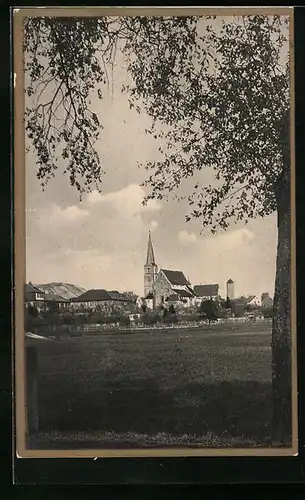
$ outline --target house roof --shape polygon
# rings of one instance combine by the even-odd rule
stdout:
[[[219,285],[217,284],[207,284],[205,285],[196,285],[194,286],[194,290],[195,294],[199,297],[204,297],[217,296],[219,292]]]
[[[102,301],[106,301],[115,300],[110,295],[105,289],[92,289],[87,291],[81,295],[77,297],[70,298],[70,302],[89,302]]]
[[[194,290],[191,288],[192,287],[188,285],[187,288],[190,292],[193,297],[195,294]]]
[[[45,293],[44,296],[44,300],[47,301],[65,302],[67,302],[67,299],[65,299],[62,297],[56,294],[49,293]]]
[[[25,285],[25,293],[37,293],[44,294],[44,291],[40,289],[34,285],[30,282],[26,284]]]
[[[235,305],[244,305],[244,306],[251,303],[256,297],[255,295],[251,295],[247,297],[242,296],[235,299],[234,300]]]
[[[168,302],[174,302],[178,301],[179,297],[178,294],[173,294],[171,295],[165,299],[167,303]]]
[[[126,295],[121,293],[116,290],[112,291],[107,291],[107,292],[110,296],[113,299],[111,300],[116,300],[128,302],[132,302],[133,300],[132,298]]]
[[[232,301],[236,304],[234,305],[246,305],[247,303],[247,298],[245,297],[239,297],[235,299]]]
[[[153,299],[153,293],[151,292],[149,292],[144,299]]]
[[[180,297],[185,298],[190,297],[194,296],[193,295],[190,291],[182,289],[183,290],[179,289],[172,288],[172,291]]]
[[[182,271],[175,271],[171,270],[161,269],[161,270],[172,285],[185,285],[185,286],[189,285],[189,282]]]
[[[246,302],[248,304],[250,304],[256,297],[255,295],[251,295],[247,297]]]

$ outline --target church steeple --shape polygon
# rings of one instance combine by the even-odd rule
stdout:
[[[155,260],[153,246],[151,238],[151,232],[149,231],[148,245],[147,254],[146,265],[156,265]]]
[[[148,243],[146,261],[144,268],[144,298],[154,293],[154,283],[157,275],[158,269],[155,260],[154,251],[151,237],[151,233],[149,230]]]

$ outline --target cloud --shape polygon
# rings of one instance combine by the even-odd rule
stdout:
[[[183,245],[188,245],[193,243],[197,241],[197,237],[196,236],[194,233],[190,233],[184,230],[183,230],[178,233],[178,241]]]
[[[27,276],[32,282],[55,281],[69,281],[87,287],[106,287],[124,289],[133,288],[141,294],[143,285],[143,268],[147,245],[148,230],[155,231],[158,226],[159,210],[161,206],[159,202],[153,202],[143,207],[142,202],[145,192],[141,187],[131,184],[123,189],[104,194],[94,192],[87,195],[82,203],[62,209],[54,204],[41,210],[27,212]]]
[[[37,221],[39,225],[45,227],[47,230],[51,227],[68,226],[72,224],[78,223],[89,216],[89,211],[85,209],[81,209],[77,206],[73,205],[63,209],[54,203],[48,210],[44,210],[43,212],[37,211]]]
[[[89,206],[98,205],[110,205],[123,215],[125,214],[130,215],[134,215],[150,211],[155,211],[159,210],[161,206],[160,203],[155,200],[149,200],[146,206],[143,205],[143,200],[145,196],[145,190],[140,186],[136,184],[131,184],[122,189],[105,194],[102,194],[95,191],[87,195],[86,202]]]
[[[149,225],[151,231],[153,232],[158,226],[159,225],[157,221],[156,220],[152,220],[150,223],[150,227]]]
[[[244,227],[236,230],[230,231],[213,236],[208,238],[204,240],[207,246],[217,247],[222,253],[235,251],[239,249],[245,248],[249,246],[255,238],[255,234],[248,229]]]
[[[88,210],[83,210],[78,207],[75,204],[74,206],[70,206],[63,210],[62,211],[59,207],[58,213],[60,218],[66,221],[71,222],[76,221],[80,219],[88,216],[89,214]]]
[[[256,223],[251,224],[251,228],[243,227],[216,235],[198,236],[196,241],[190,245],[179,255],[180,267],[185,273],[190,275],[192,284],[205,283],[218,283],[220,287],[220,293],[225,297],[225,282],[231,277],[235,283],[235,291],[237,295],[255,294],[260,295],[263,291],[273,292],[275,269],[276,241],[266,237],[269,231],[273,231],[274,221],[273,217],[260,222],[265,227],[261,235],[256,228]],[[272,241],[272,247],[269,246]]]
[[[49,254],[44,254],[42,261],[41,249],[36,247],[31,252],[31,259],[27,261],[27,274],[26,279],[38,283],[57,282],[67,282],[82,286],[87,289],[95,288],[118,289],[122,291],[135,290],[140,294],[143,293],[143,267],[142,263],[143,259],[143,255],[138,252],[134,252],[132,256],[127,254],[121,255],[114,253],[105,254],[96,248],[81,250],[69,249],[62,247],[55,249]]]

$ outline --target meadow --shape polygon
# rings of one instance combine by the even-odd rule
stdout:
[[[272,408],[271,385],[271,324],[241,324],[227,328],[223,325],[205,329],[181,329],[127,333],[87,335],[61,343],[49,343],[39,348],[39,390],[40,432],[30,438],[30,446],[43,448],[80,448],[174,446],[242,447],[253,446],[271,446],[270,431]]]

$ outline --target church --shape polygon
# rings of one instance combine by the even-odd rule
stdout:
[[[194,304],[195,293],[189,281],[185,276],[183,272],[179,270],[158,269],[155,259],[153,246],[150,232],[149,232],[147,253],[146,262],[144,265],[144,299],[147,305],[151,310],[162,305],[166,306],[172,304],[177,303],[184,304],[187,308]]]

